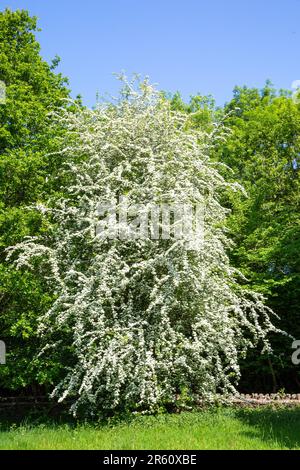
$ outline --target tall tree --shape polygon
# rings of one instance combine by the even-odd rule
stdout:
[[[262,90],[236,87],[234,97],[224,110],[228,114],[226,124],[231,130],[231,135],[225,144],[219,147],[217,157],[221,162],[228,164],[232,171],[227,173],[227,177],[240,182],[245,187],[248,194],[247,198],[234,197],[229,204],[233,210],[229,226],[234,235],[236,246],[232,255],[232,260],[236,266],[242,270],[254,289],[267,295],[269,299],[269,304],[281,318],[277,325],[298,339],[300,338],[300,228],[300,107],[287,92],[276,93],[269,81]],[[255,354],[244,363],[244,378],[242,384],[248,391],[254,387],[258,390],[277,390],[284,387],[292,391],[298,388],[300,381],[298,369],[291,361],[292,341],[289,337],[279,336],[273,339],[274,349],[274,356],[262,356]]]
[[[21,239],[26,235],[33,235],[45,230],[39,217],[29,209],[25,211],[24,206],[44,199],[54,188],[47,185],[47,176],[57,169],[59,162],[46,156],[51,151],[57,130],[49,129],[48,113],[58,107],[66,106],[64,99],[69,96],[66,79],[53,71],[59,61],[57,57],[50,65],[41,58],[39,44],[36,39],[37,20],[25,11],[13,11],[7,10],[0,12],[0,79],[6,86],[6,101],[0,105],[0,286],[1,311],[0,309],[0,337],[7,342],[7,365],[0,368],[0,387],[17,388],[44,381],[47,374],[47,364],[31,359],[38,342],[36,335],[36,316],[45,308],[49,301],[49,297],[37,275],[17,272],[5,262],[5,248]]]
[[[236,184],[227,184],[208,154],[215,143],[214,136],[190,125],[190,117],[172,110],[171,104],[144,81],[136,89],[132,83],[125,82],[121,98],[115,105],[107,104],[95,110],[80,110],[75,114],[63,112],[59,122],[68,131],[61,143],[60,152],[64,159],[68,191],[66,196],[38,208],[52,229],[46,236],[30,237],[10,250],[10,256],[15,256],[18,268],[39,269],[42,277],[56,297],[47,313],[40,315],[39,324],[45,350],[60,351],[65,370],[53,393],[63,400],[69,396],[75,400],[72,410],[83,409],[87,414],[116,409],[155,410],[167,403],[175,403],[177,394],[192,401],[196,396],[211,400],[217,393],[232,393],[239,377],[239,357],[255,344],[268,347],[267,333],[274,331],[268,311],[259,295],[240,287],[237,281],[238,273],[230,265],[226,250],[229,243],[224,230],[224,221],[227,211],[219,204],[224,190],[237,190]],[[178,218],[167,218],[159,214],[153,227],[153,221],[148,225],[147,216],[163,209],[180,206]],[[186,205],[193,210],[203,208],[204,233],[193,230],[194,222]],[[103,219],[102,209],[107,203],[113,205],[111,214]],[[179,223],[188,228],[176,237]],[[132,219],[134,210],[138,211],[139,221]],[[107,232],[95,230],[98,225]],[[108,225],[115,214],[113,226]],[[125,224],[124,210],[129,220]],[[156,237],[151,237],[156,225]]]

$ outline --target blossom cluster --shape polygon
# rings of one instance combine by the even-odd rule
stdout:
[[[227,211],[220,203],[223,192],[241,190],[238,186],[225,181],[210,156],[211,149],[217,144],[214,133],[210,134],[188,125],[189,116],[171,110],[170,103],[145,80],[137,86],[125,81],[120,100],[105,103],[94,110],[78,108],[76,112],[63,109],[56,117],[65,130],[58,153],[64,162],[62,197],[37,208],[47,220],[49,231],[43,238],[28,238],[11,249],[9,255],[19,267],[39,269],[55,295],[55,301],[49,310],[39,318],[39,330],[45,348],[65,348],[68,359],[64,365],[64,375],[52,392],[61,402],[70,396],[73,400],[72,413],[82,410],[93,415],[101,410],[128,409],[153,411],[165,403],[173,403],[180,394],[209,400],[218,393],[233,393],[240,374],[239,359],[248,349],[260,342],[263,347],[269,347],[267,336],[274,328],[270,320],[270,314],[261,297],[240,286],[238,279],[240,274],[230,266],[228,253],[231,243],[224,228]],[[155,205],[170,204],[191,205],[205,207],[203,224],[206,230],[193,243],[193,250],[187,250],[185,237],[152,238],[148,237],[97,237],[98,204],[126,195],[131,204]],[[164,220],[159,220],[160,230],[164,230]]]

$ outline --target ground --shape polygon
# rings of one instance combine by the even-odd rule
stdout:
[[[19,422],[9,419],[1,419],[0,434],[0,449],[118,449],[122,450],[151,449],[161,450],[172,449],[184,450],[209,449],[300,449],[300,406],[291,409],[285,408],[234,409],[224,408],[155,416],[138,416],[101,424],[78,423],[37,418],[26,419]]]

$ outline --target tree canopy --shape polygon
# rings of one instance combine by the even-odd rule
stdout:
[[[51,66],[40,57],[40,46],[34,34],[38,31],[36,18],[31,16],[25,11],[13,11],[7,10],[0,12],[0,79],[6,86],[6,100],[0,107],[0,252],[1,316],[0,335],[7,345],[7,365],[0,368],[2,387],[17,388],[42,381],[45,376],[45,365],[32,358],[38,341],[36,337],[36,318],[49,302],[49,297],[43,288],[43,281],[33,274],[19,273],[5,261],[5,248],[21,240],[24,236],[45,230],[36,214],[29,209],[25,210],[31,203],[48,198],[53,189],[47,185],[47,177],[57,169],[57,161],[46,156],[53,147],[59,129],[50,129],[48,119],[49,111],[66,105],[64,100],[70,96],[66,79],[53,71],[59,60],[56,58]]]

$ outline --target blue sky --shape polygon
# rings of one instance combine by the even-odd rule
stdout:
[[[89,106],[95,103],[97,90],[101,96],[106,92],[115,94],[118,86],[112,74],[124,70],[129,75],[134,72],[150,76],[151,81],[157,83],[160,89],[173,92],[179,90],[185,98],[197,93],[214,95],[218,104],[222,104],[231,98],[233,88],[236,84],[261,87],[269,77],[278,88],[291,88],[292,81],[300,79],[300,0],[203,0],[44,0],[1,0],[1,8],[26,9],[39,18],[39,25],[43,30],[38,35],[44,59],[49,60],[58,54],[62,60],[59,70],[70,79],[73,95],[80,93]]]

